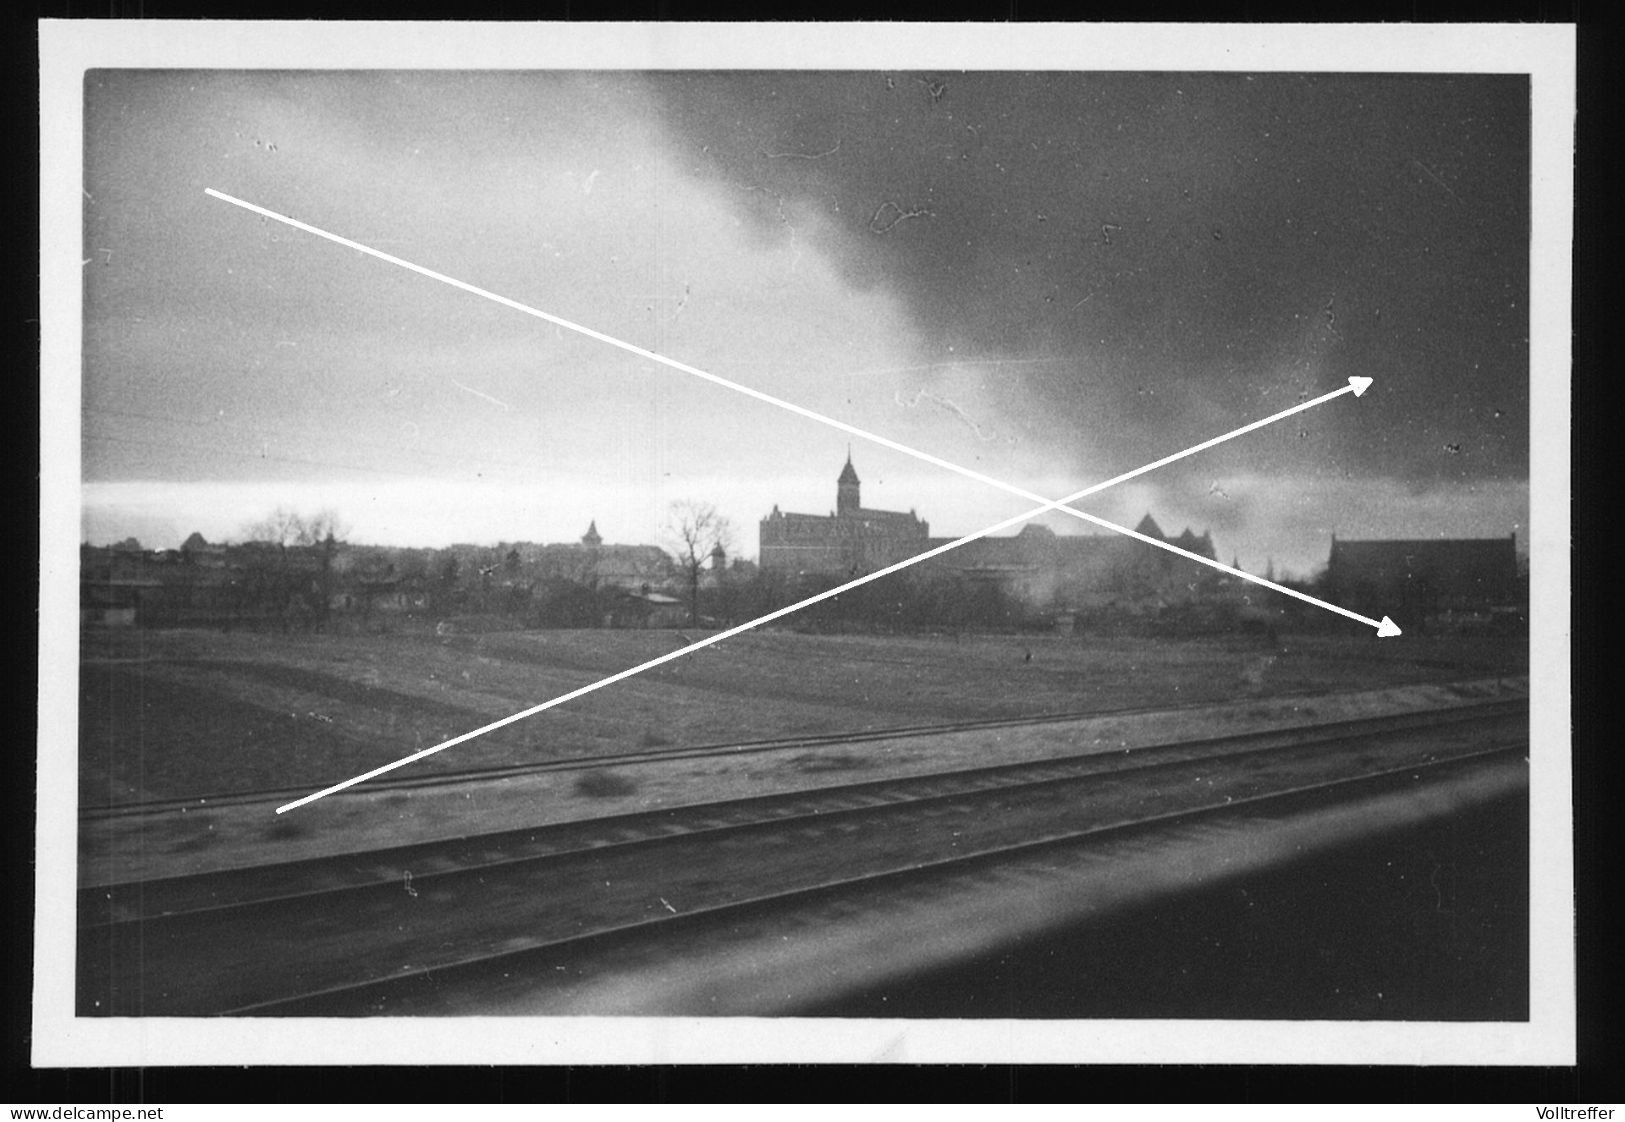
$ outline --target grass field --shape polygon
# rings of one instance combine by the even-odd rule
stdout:
[[[1364,628],[1345,636],[1286,637],[1279,649],[1248,639],[1190,641],[1001,635],[950,637],[819,636],[766,630],[740,636],[412,765],[412,774],[442,773],[569,757],[998,717],[1180,705],[1248,697],[1359,688],[1527,670],[1527,647],[1521,640],[1410,637],[1377,640]],[[253,790],[311,788],[338,781],[685,645],[698,631],[530,631],[480,636],[314,636],[172,631],[88,632],[83,638],[79,688],[80,797],[84,805]]]

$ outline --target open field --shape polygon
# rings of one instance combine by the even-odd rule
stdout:
[[[1346,637],[1288,636],[1279,649],[1246,639],[1190,641],[1001,635],[942,637],[818,636],[768,630],[740,636],[413,765],[418,775],[683,746],[1063,712],[1082,713],[1215,702],[1527,671],[1527,647],[1521,640],[1403,637],[1379,640],[1363,629]],[[80,793],[84,806],[217,793],[321,786],[349,777],[686,644],[699,632],[594,630],[435,637],[226,634],[199,631],[91,632],[83,637],[79,691]]]

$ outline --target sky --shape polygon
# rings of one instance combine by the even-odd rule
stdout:
[[[754,556],[757,521],[771,509],[828,512],[849,444],[870,507],[917,511],[941,537],[969,533],[1033,504],[206,197],[211,187],[1038,493],[1060,496],[1368,375],[1375,385],[1085,501],[1084,509],[1130,526],[1149,510],[1168,532],[1212,530],[1222,560],[1308,573],[1339,537],[1501,536],[1526,530],[1529,468],[1529,84],[1524,76],[903,72],[94,71],[85,80],[83,530],[88,540],[231,538],[276,506],[335,510],[355,541],[411,545],[576,539],[593,520],[609,542],[659,542],[673,502],[711,501],[733,522],[733,553]],[[1047,517],[1059,532],[1100,532],[1061,514]]]

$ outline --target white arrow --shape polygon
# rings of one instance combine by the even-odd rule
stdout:
[[[1005,491],[1044,504],[1023,518],[1054,510],[1162,548],[1230,574],[1377,628],[1379,638],[1401,634],[1388,617],[1377,621],[1149,537],[1072,508],[1066,504],[1351,392],[1358,397],[1373,383],[1370,377],[1349,377],[1348,385],[1098,484],[1064,500],[1050,501],[1042,496],[764,392],[702,370],[530,306],[208,187],[204,193],[239,207],[583,335],[888,448]]]
[[[1059,499],[1055,501],[776,397],[688,365],[291,218],[209,188],[204,193],[243,208],[597,340],[997,488],[1037,501],[1040,505],[1031,510],[684,647],[277,808],[279,814],[518,721],[928,559],[1053,509],[1376,628],[1378,637],[1396,636],[1402,633],[1388,616],[1378,621],[1070,507],[1070,503],[1193,454],[1349,393],[1360,397],[1372,383],[1372,378],[1351,377],[1345,386]]]
[[[948,552],[967,543],[1024,522],[1051,509],[1070,510],[1065,505],[1156,466],[1150,465],[1037,507],[802,600],[647,661],[339,783],[276,808],[278,815],[565,703],[846,592]],[[1398,635],[1400,631],[1387,616],[1379,622],[1183,550],[1156,539],[1079,512],[1073,512],[1090,521],[1189,558],[1377,627],[1379,636]],[[1265,422],[1258,422],[1196,447],[1206,447]],[[1165,463],[1190,453],[1191,449],[1158,462]]]
[[[1218,570],[1376,628],[1378,637],[1390,637],[1402,634],[1399,628],[1388,616],[1379,621],[1301,592],[1218,562],[1198,554],[1184,550],[1160,539],[1151,537],[1088,514],[1063,507],[1067,512],[1087,521],[1173,553]]]
[[[1234,431],[1141,468],[1081,490],[1056,501],[1044,501],[1040,506],[800,601],[622,671],[565,694],[278,807],[276,813],[281,814],[557,706],[848,591],[943,554],[965,544],[1023,522],[1050,509],[1060,509],[1123,534],[1376,627],[1379,638],[1402,633],[1389,617],[1377,621],[1225,565],[1115,524],[1073,510],[1065,505],[1196,451],[1346,392],[1362,393],[1371,379],[1359,379],[1360,385],[1351,386]]]

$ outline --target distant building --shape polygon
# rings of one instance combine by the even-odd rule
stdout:
[[[1482,613],[1519,606],[1523,596],[1517,565],[1515,534],[1505,538],[1350,541],[1333,537],[1325,582],[1326,594],[1341,606],[1376,617],[1421,619],[1442,613]]]
[[[228,547],[222,544],[210,544],[200,533],[194,531],[183,543],[180,549],[180,554],[186,564],[215,569],[225,568],[228,562]]]
[[[951,575],[975,584],[992,586],[1034,608],[1059,609],[1165,602],[1193,597],[1207,570],[1193,562],[1118,535],[1058,535],[1043,525],[1029,523],[1016,536],[976,538],[921,564],[921,571]],[[781,512],[776,505],[760,527],[760,565],[763,571],[831,577],[861,575],[949,543],[955,539],[930,537],[927,523],[915,514],[865,509],[859,500],[860,481],[849,456],[837,480],[837,509],[827,516]],[[1138,524],[1137,531],[1208,559],[1217,559],[1209,533],[1196,536],[1188,527],[1178,538],[1168,539],[1149,514]]]
[[[517,546],[521,567],[528,577],[543,580],[566,580],[592,588],[617,589],[636,592],[663,587],[673,579],[674,571],[670,556],[658,546],[605,544],[593,520],[579,542]]]
[[[595,519],[581,540],[581,547],[587,554],[587,583],[592,587],[644,592],[663,585],[673,578],[673,566],[670,556],[657,545],[605,545],[596,529]]]
[[[837,480],[836,509],[828,515],[781,512],[776,504],[759,527],[759,563],[762,569],[792,574],[821,574],[854,576],[879,569],[929,549],[929,526],[915,514],[863,508],[860,499],[860,481],[849,456]]]
[[[688,622],[688,607],[685,601],[672,595],[656,592],[620,592],[611,602],[611,608],[604,621],[607,626],[618,628],[678,628]]]
[[[700,588],[714,589],[722,585],[729,577],[728,559],[725,549],[719,541],[714,545],[707,558],[707,562],[698,575]]]
[[[1150,605],[1191,599],[1204,590],[1210,571],[1170,553],[1119,535],[1058,535],[1044,525],[1029,523],[1013,537],[984,537],[955,548],[925,563],[936,570],[952,572],[971,581],[994,583],[1006,593],[1034,607],[1068,609]],[[1137,532],[1210,560],[1217,558],[1210,534],[1196,535],[1188,528],[1178,537],[1169,540],[1149,513],[1135,527]],[[927,546],[936,547],[954,539],[932,539]]]

